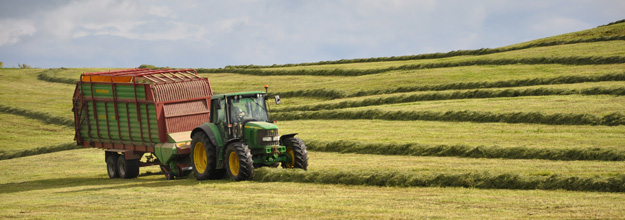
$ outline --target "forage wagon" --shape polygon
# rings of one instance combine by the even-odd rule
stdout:
[[[264,92],[260,91],[213,95],[209,80],[199,76],[194,69],[171,70],[130,69],[126,70],[88,73],[82,74],[76,86],[73,98],[73,107],[75,126],[75,140],[80,146],[104,149],[108,176],[112,178],[136,178],[139,174],[139,167],[159,164],[167,179],[186,176],[192,171],[198,180],[221,178],[227,173],[230,178],[236,180],[246,180],[252,178],[254,169],[262,166],[307,169],[308,159],[305,143],[293,134],[279,135],[278,128],[270,119],[267,110],[267,85]],[[276,96],[276,104],[279,104],[279,96]]]

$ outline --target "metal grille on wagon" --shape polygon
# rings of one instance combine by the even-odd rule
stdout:
[[[269,129],[267,130],[258,130],[257,133],[257,142],[259,145],[260,146],[275,145],[279,145],[279,141],[273,141],[273,137],[278,136],[279,136],[278,130],[276,129]],[[272,137],[272,141],[266,142],[268,141],[262,141],[263,137]]]

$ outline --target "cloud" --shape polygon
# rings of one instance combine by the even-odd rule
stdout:
[[[291,63],[370,57],[394,56],[502,46],[592,27],[621,19],[625,4],[617,0],[590,1],[564,0],[523,2],[507,0],[425,0],[421,1],[401,0],[378,1],[372,0],[303,1],[281,0],[229,1],[209,0],[205,1],[187,0],[174,1],[158,0],[85,0],[81,1],[61,0],[0,1],[0,58],[7,66],[13,63],[46,64],[40,67],[78,66],[111,67],[130,67],[147,64],[177,67],[221,67],[225,65]]]
[[[31,36],[36,33],[36,29],[33,23],[27,20],[5,19],[0,21],[0,30],[2,30],[0,33],[0,46],[8,44],[14,44],[19,42],[22,37],[27,36]]]

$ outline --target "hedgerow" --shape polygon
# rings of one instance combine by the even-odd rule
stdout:
[[[368,186],[395,187],[459,187],[489,189],[559,190],[615,192],[625,192],[625,175],[610,177],[597,176],[593,177],[583,177],[552,175],[548,176],[524,176],[510,173],[494,174],[487,172],[451,174],[422,174],[406,172],[374,171],[306,171],[294,169],[279,169],[261,168],[254,171],[254,181],[265,182],[291,182],[325,184],[361,185]]]
[[[0,160],[2,160],[16,158],[20,157],[36,155],[40,154],[51,153],[60,151],[76,149],[80,148],[82,147],[78,146],[74,143],[64,143],[66,144],[61,144],[31,149],[16,151],[6,151],[0,150]]]
[[[519,112],[501,113],[466,111],[448,111],[444,112],[424,111],[383,111],[375,109],[373,110],[363,110],[347,111],[331,110],[304,112],[280,112],[273,114],[274,120],[305,120],[316,119],[333,120],[366,119],[392,120],[405,121],[415,120],[438,121],[474,122],[483,123],[527,123],[538,124],[561,125],[603,125],[610,126],[625,125],[625,115],[619,112],[609,114],[604,116],[600,116],[587,114],[546,114],[538,112]]]
[[[350,141],[340,141],[326,142],[311,140],[306,140],[307,149],[313,151],[330,152],[387,155],[429,156],[444,157],[492,158],[519,159],[532,159],[563,160],[567,161],[574,160],[622,161],[625,161],[625,151],[619,151],[611,149],[587,148],[531,148],[522,146],[516,147],[486,146],[450,145],[429,145],[414,143],[366,143]]]
[[[273,68],[288,67],[322,65],[336,64],[359,63],[372,62],[395,61],[416,60],[427,59],[434,59],[458,56],[483,55],[505,52],[526,49],[540,47],[562,45],[582,43],[586,43],[621,40],[625,40],[625,36],[613,36],[611,37],[602,37],[596,38],[561,41],[553,40],[555,41],[542,42],[503,48],[484,48],[473,50],[459,50],[442,53],[435,53],[415,55],[385,57],[348,59],[344,59],[333,61],[324,61],[309,63],[289,64],[264,66],[262,65],[249,65],[227,66],[225,68],[211,69],[217,71],[221,70],[244,69]]]
[[[0,112],[23,116],[29,118],[37,120],[50,124],[65,125],[63,126],[74,127],[74,120],[66,118],[52,115],[48,113],[40,112],[24,109],[12,107],[0,104]]]
[[[465,99],[484,98],[511,97],[534,96],[559,95],[569,95],[573,94],[592,95],[625,95],[625,87],[619,88],[610,88],[597,87],[580,90],[570,89],[537,88],[535,89],[508,89],[499,91],[485,90],[459,91],[451,93],[441,93],[441,92],[422,94],[404,95],[399,95],[387,97],[375,98],[369,98],[361,100],[349,101],[344,101],[336,103],[320,104],[287,107],[274,110],[274,112],[303,111],[310,111],[327,110],[358,107],[390,104],[411,102],[439,100]]]

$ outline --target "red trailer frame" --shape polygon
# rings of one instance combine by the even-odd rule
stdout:
[[[192,69],[173,70],[169,69],[156,70],[144,69],[128,69],[116,71],[83,73],[75,89],[73,100],[75,124],[75,139],[78,145],[105,149],[109,152],[122,152],[128,160],[141,158],[144,153],[154,152],[154,146],[159,143],[176,142],[171,140],[169,134],[179,132],[190,131],[203,122],[209,121],[210,111],[210,99],[213,94],[208,79],[197,75],[196,71]],[[133,138],[130,119],[131,118],[129,104],[135,104],[136,117],[139,121],[140,139]],[[109,106],[105,103],[113,103],[114,115],[117,126],[112,128],[108,121],[112,120],[108,113],[99,116],[95,103],[104,103],[105,112],[109,112]],[[120,98],[116,92],[119,85],[132,85],[134,89],[134,98]],[[94,87],[102,84],[109,85],[112,92],[112,98],[96,97]],[[84,123],[95,123],[95,126],[88,126],[89,138],[83,137],[80,130]],[[126,121],[121,123],[119,109],[125,105]],[[153,122],[157,124],[158,130],[158,137],[152,137]],[[138,88],[143,87],[145,99],[139,99]],[[116,132],[120,140],[116,141],[111,136],[111,132]],[[121,141],[122,134],[129,137],[131,141]],[[147,105],[154,105],[157,112],[151,112]],[[149,115],[156,114],[157,121],[151,121]],[[84,95],[87,84],[90,89],[90,95]],[[100,124],[98,117],[106,120],[106,125]],[[92,112],[88,112],[87,102],[90,102]],[[142,114],[145,114],[147,121],[142,123]],[[189,148],[183,148],[179,154],[184,154]],[[140,108],[140,104],[147,104],[144,109]],[[127,134],[121,132],[125,129],[129,130]],[[95,127],[97,131],[92,131],[90,127]],[[100,130],[104,126],[106,130]],[[104,132],[108,135],[100,135]]]

